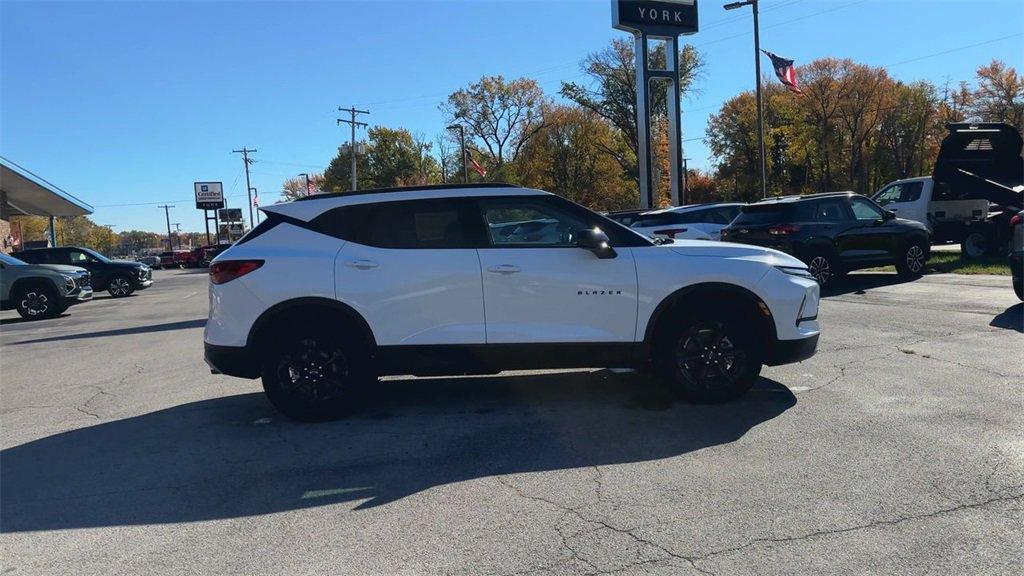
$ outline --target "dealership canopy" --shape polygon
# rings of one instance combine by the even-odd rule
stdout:
[[[0,190],[2,194],[5,215],[66,216],[74,216],[87,215],[93,212],[93,207],[24,168],[0,156]]]

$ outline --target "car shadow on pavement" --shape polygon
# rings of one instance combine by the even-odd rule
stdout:
[[[192,320],[140,326],[125,328],[66,335],[11,342],[8,345],[17,345],[72,340],[101,337],[115,336],[168,331],[204,327],[207,321],[206,317]]]
[[[381,382],[348,419],[330,423],[300,424],[282,419],[258,392],[212,399],[60,433],[1,451],[0,533],[111,526],[179,523],[252,516],[346,503],[339,511],[366,509],[456,482],[515,473],[551,471],[670,458],[735,441],[754,427],[776,417],[796,404],[796,397],[783,385],[763,377],[745,397],[723,405],[694,405],[673,401],[642,375],[581,371],[474,378],[402,379]]]
[[[863,294],[870,290],[914,281],[916,279],[902,277],[894,273],[852,273],[833,280],[822,289],[822,297],[827,297],[848,294]]]
[[[69,316],[66,312],[52,318],[34,319],[28,319],[17,316],[19,317],[4,318],[0,319],[0,326],[33,322],[41,322],[45,324],[46,320],[50,320],[62,318]]]
[[[1009,329],[1024,333],[1024,303],[1017,303],[994,317],[990,324],[993,327]]]

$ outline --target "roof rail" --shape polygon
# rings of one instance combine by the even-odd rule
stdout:
[[[349,196],[384,193],[406,192],[430,190],[463,189],[488,188],[516,188],[520,186],[507,183],[478,183],[474,184],[440,184],[413,186],[380,188],[352,191],[316,194],[297,198],[294,202]]]

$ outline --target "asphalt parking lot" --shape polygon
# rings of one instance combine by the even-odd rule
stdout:
[[[766,369],[758,386],[740,401],[716,407],[674,403],[641,375],[603,370],[511,373],[495,377],[386,380],[352,419],[310,426],[281,419],[266,402],[258,382],[211,376],[202,359],[202,328],[207,310],[205,273],[160,270],[153,288],[121,301],[100,296],[57,319],[28,323],[5,311],[0,326],[0,571],[5,574],[585,574],[1021,574],[1024,570],[1024,319],[1007,277],[934,275],[906,284],[886,274],[858,274],[821,304],[823,332],[818,354],[802,364]]]

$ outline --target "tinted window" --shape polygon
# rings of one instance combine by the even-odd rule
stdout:
[[[819,201],[815,205],[815,220],[821,222],[835,222],[850,219],[846,210],[846,203],[844,198],[834,198]]]
[[[851,206],[854,216],[858,220],[868,220],[872,221],[882,219],[883,215],[881,210],[868,200],[863,198],[853,197],[851,200]]]
[[[740,213],[733,222],[733,225],[756,225],[773,224],[788,221],[793,209],[794,204],[788,203],[770,203],[766,204],[754,204],[743,207]]]
[[[899,184],[895,184],[883,190],[874,197],[875,202],[883,206],[896,202],[912,202],[918,200],[921,195],[923,187],[923,182],[918,181]]]
[[[469,204],[453,199],[441,200],[420,200],[376,203],[372,206],[364,224],[360,225],[352,220],[356,213],[348,214],[348,224],[353,241],[376,247],[399,249],[439,248],[472,248],[479,245],[472,212]],[[340,224],[344,227],[345,223],[342,217]]]

